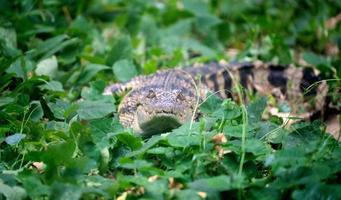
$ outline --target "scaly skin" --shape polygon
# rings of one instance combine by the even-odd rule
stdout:
[[[280,101],[287,101],[294,110],[293,113],[299,113],[302,106],[309,117],[313,111],[322,110],[324,106],[327,89],[327,85],[323,82],[313,89],[306,95],[304,93],[306,88],[315,82],[320,80],[314,71],[308,68],[296,68],[293,66],[273,66],[262,63],[235,63],[233,64],[222,61],[218,63],[214,62],[207,64],[199,64],[183,69],[161,70],[154,74],[149,76],[139,76],[126,83],[117,83],[107,87],[104,94],[119,93],[130,90],[123,99],[118,109],[119,119],[123,126],[133,128],[134,132],[146,135],[167,132],[179,126],[192,118],[195,106],[199,98],[203,99],[208,91],[218,91],[217,95],[223,98],[234,97],[232,90],[235,80],[244,87],[264,95],[271,95]],[[306,98],[306,96],[313,96],[315,98]],[[302,105],[300,108],[296,105]]]
[[[107,94],[114,90],[119,91],[125,90],[127,85],[131,85],[132,89],[124,98],[119,107],[119,120],[123,126],[133,128],[136,133],[146,134],[145,135],[165,132],[177,127],[191,119],[195,104],[197,91],[195,89],[195,84],[194,80],[190,74],[182,70],[170,70],[166,71],[158,71],[155,75],[138,77],[127,83],[123,84],[115,84],[107,88]]]

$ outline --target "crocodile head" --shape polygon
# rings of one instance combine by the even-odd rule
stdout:
[[[164,89],[154,88],[149,90],[144,94],[144,98],[141,98],[139,103],[137,106],[136,117],[139,127],[144,133],[148,134],[152,134],[166,132],[178,127],[182,124],[191,119],[193,113],[195,102],[180,90],[178,89],[171,90],[171,89],[166,90]]]
[[[188,91],[183,91],[182,89],[160,88],[150,88],[146,89],[140,90],[138,93],[128,94],[128,99],[130,99],[131,103],[125,103],[130,105],[134,104],[133,108],[130,113],[123,114],[121,109],[120,118],[121,124],[125,124],[127,114],[130,114],[129,120],[131,120],[127,126],[133,128],[135,132],[143,133],[141,134],[146,135],[150,135],[158,133],[164,133],[178,127],[191,119],[194,109],[196,103],[194,98],[188,94]]]

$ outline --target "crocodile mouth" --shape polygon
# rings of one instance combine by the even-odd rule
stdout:
[[[161,133],[165,133],[177,128],[182,124],[173,113],[167,113],[161,112],[159,113],[148,120],[145,121],[141,123],[139,123],[139,125],[144,134],[149,135],[157,134]]]
[[[148,136],[150,136],[154,134],[157,134],[169,132],[179,127],[185,122],[184,120],[186,119],[185,114],[186,114],[185,109],[181,111],[178,109],[173,108],[169,109],[156,108],[152,109],[146,109],[142,107],[138,107],[137,111],[136,112],[136,120],[137,124],[143,135]]]
[[[148,110],[144,112],[148,113],[148,115],[153,117],[156,116],[174,116],[174,117],[182,115],[181,113],[176,113],[172,110],[166,111],[168,110],[160,110],[148,111]]]
[[[180,116],[181,118],[181,113],[177,113],[177,114],[172,111],[158,111],[153,113],[154,117],[168,116],[172,116],[176,118],[176,116]]]

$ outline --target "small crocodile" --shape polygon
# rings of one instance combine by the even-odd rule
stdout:
[[[243,87],[257,92],[261,95],[272,95],[281,101],[287,101],[292,108],[297,108],[294,113],[303,107],[307,113],[308,117],[312,115],[313,111],[322,110],[325,104],[325,100],[327,91],[327,84],[323,81],[315,87],[311,87],[307,92],[308,87],[321,80],[317,74],[312,68],[306,67],[296,67],[292,65],[286,66],[265,64],[260,62],[252,63],[228,63],[224,61],[201,64],[197,64],[181,69],[159,70],[155,74],[144,76],[138,76],[127,82],[123,83],[116,83],[107,87],[104,93],[107,94],[128,92],[120,103],[118,110],[119,116],[119,120],[124,127],[133,128],[134,132],[146,135],[168,132],[193,118],[197,103],[205,98],[208,91],[216,92],[219,97],[226,98],[233,98],[234,96],[231,91],[235,82],[238,81]]]

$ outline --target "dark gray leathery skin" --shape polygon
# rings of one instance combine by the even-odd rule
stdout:
[[[315,81],[320,80],[314,71],[303,68],[297,68],[293,66],[274,66],[258,62],[254,63],[227,63],[223,61],[204,64],[196,64],[191,67],[181,69],[161,70],[152,75],[146,76],[138,76],[125,83],[117,83],[107,87],[105,91],[106,94],[115,93],[119,93],[130,90],[122,101],[119,107],[119,119],[123,126],[133,128],[136,133],[140,133],[145,135],[166,132],[179,126],[192,118],[195,106],[198,99],[205,99],[207,91],[217,92],[217,95],[223,98],[234,97],[232,90],[235,81],[247,89],[256,91],[262,95],[272,95],[280,101],[288,101],[290,106],[303,105],[309,113],[310,112],[323,107],[325,96],[328,89],[325,82],[318,85],[312,92],[322,94],[318,97],[314,98],[314,103],[308,104],[306,98],[303,98],[302,87],[306,88]]]

